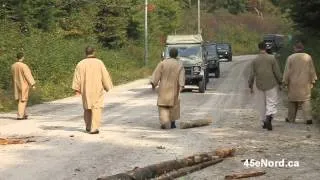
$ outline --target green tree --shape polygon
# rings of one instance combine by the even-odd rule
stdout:
[[[301,28],[305,30],[309,30],[316,33],[317,34],[319,34],[320,28],[319,20],[320,18],[320,10],[319,12],[320,4],[320,0],[314,0],[304,1],[296,0],[292,0],[289,5],[288,7],[290,10],[290,15],[293,20],[299,28]]]
[[[116,0],[118,1],[110,0],[104,0],[99,3],[99,11],[97,15],[97,22],[95,27],[95,31],[97,35],[100,42],[105,46],[111,48],[117,48],[121,47],[126,44],[128,37],[127,31],[129,23],[130,17],[130,9],[132,4],[132,0]]]

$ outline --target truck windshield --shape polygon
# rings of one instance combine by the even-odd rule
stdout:
[[[217,46],[217,50],[220,51],[220,50],[224,51],[228,51],[229,50],[229,46],[226,44],[218,44]]]
[[[205,47],[207,52],[208,52],[208,56],[217,56],[217,52],[216,45],[214,44],[210,45],[209,45]]]
[[[178,50],[178,56],[181,57],[186,57],[192,59],[194,59],[201,58],[202,52],[201,45],[197,45],[199,44],[195,45],[173,45],[167,46],[166,51],[166,57],[169,57],[169,52],[171,48],[177,48]]]

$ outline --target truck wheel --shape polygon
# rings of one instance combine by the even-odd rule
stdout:
[[[229,62],[233,61],[232,60],[232,55],[229,59]]]
[[[199,91],[200,93],[204,93],[206,88],[206,82],[204,77],[200,82],[199,80]]]
[[[217,70],[216,68],[215,75],[215,77],[218,78],[220,77],[220,68],[219,66]]]

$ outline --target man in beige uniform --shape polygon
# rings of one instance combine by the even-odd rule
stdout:
[[[177,48],[172,48],[169,52],[170,58],[166,59],[159,63],[152,75],[151,84],[153,89],[159,85],[159,89],[158,98],[157,104],[159,109],[159,115],[161,127],[163,129],[176,128],[175,124],[175,120],[178,120],[180,117],[180,101],[179,96],[180,92],[183,88],[185,83],[185,73],[183,65],[177,60],[178,52]]]
[[[286,63],[283,79],[283,83],[288,86],[288,118],[285,120],[288,122],[295,122],[297,111],[299,106],[301,106],[303,113],[304,119],[307,124],[312,124],[311,104],[310,102],[311,94],[311,90],[317,79],[316,71],[315,70],[311,56],[308,54],[303,52],[304,48],[303,44],[299,41],[294,47],[295,53],[289,56]]]
[[[110,76],[103,62],[94,56],[95,50],[91,47],[87,47],[85,51],[87,57],[78,63],[75,70],[74,75],[72,87],[77,93],[82,95],[82,99],[84,111],[84,118],[86,127],[86,131],[92,134],[98,134],[100,125],[102,110],[104,102],[104,90],[109,91],[113,86]]]
[[[252,67],[251,72],[249,78],[249,87],[253,93],[253,83],[256,79],[257,95],[257,106],[259,110],[260,114],[260,120],[262,121],[264,129],[272,130],[272,125],[271,121],[272,121],[274,115],[277,111],[276,107],[278,98],[278,88],[281,83],[282,79],[280,69],[276,60],[274,56],[267,53],[266,50],[266,46],[264,42],[260,42],[258,46],[260,50],[260,54],[254,60],[252,63]]]
[[[27,65],[23,63],[24,59],[24,54],[22,53],[18,53],[17,56],[17,62],[12,65],[11,69],[13,77],[13,85],[15,100],[19,101],[18,102],[18,111],[17,120],[21,120],[29,118],[26,112],[26,108],[29,95],[29,91],[30,87],[35,88],[35,81],[33,77],[30,69]]]

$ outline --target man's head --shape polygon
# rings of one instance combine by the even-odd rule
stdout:
[[[304,50],[304,46],[302,42],[298,41],[297,41],[294,46],[294,52],[299,53],[299,52],[303,52]]]
[[[87,46],[85,50],[86,56],[94,55],[95,51],[96,50],[92,47],[88,46],[88,48]]]
[[[259,50],[262,51],[266,51],[266,46],[265,42],[260,42],[258,45]]]
[[[24,53],[23,52],[19,52],[19,54],[18,52],[16,56],[17,60],[22,61],[24,58]]]
[[[177,58],[178,54],[178,50],[175,48],[171,48],[169,52],[169,56],[172,58]]]

